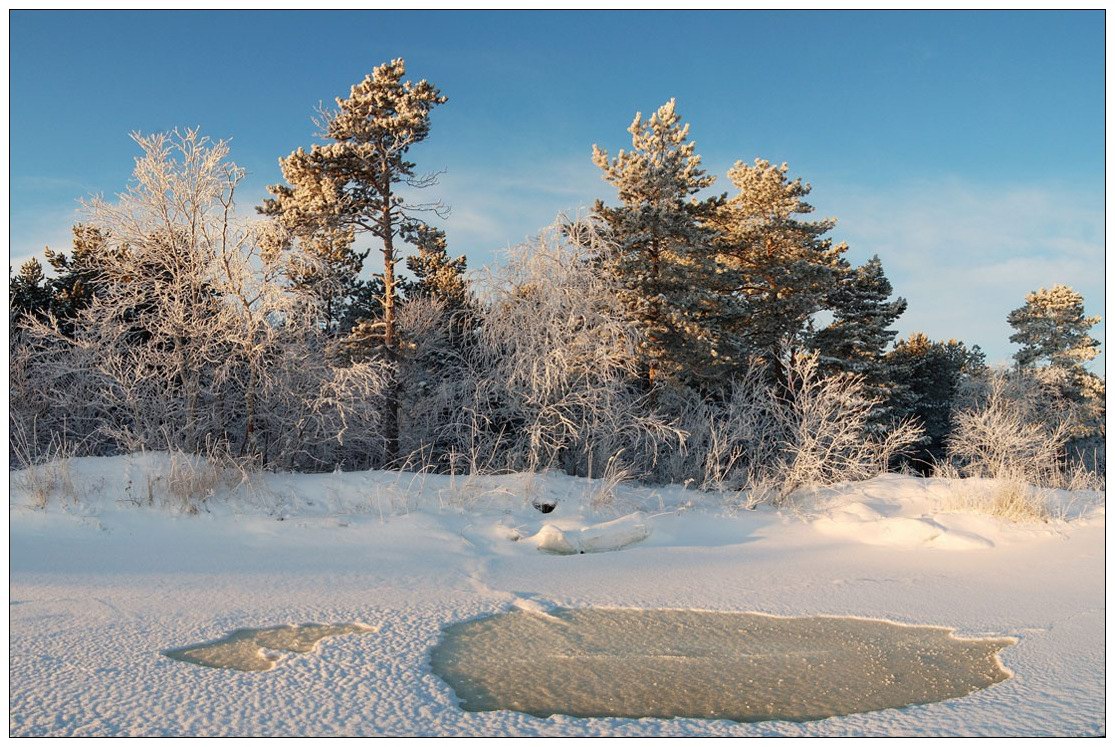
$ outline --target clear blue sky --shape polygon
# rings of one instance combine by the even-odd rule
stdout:
[[[613,197],[588,157],[594,142],[613,150],[628,144],[625,129],[636,111],[648,112],[673,96],[710,171],[722,176],[732,162],[762,156],[811,181],[818,213],[838,217],[837,238],[848,241],[856,262],[878,252],[897,292],[911,302],[899,328],[979,344],[998,362],[1013,353],[1005,318],[1029,290],[1063,281],[1084,292],[1090,313],[1104,312],[1104,13],[1090,12],[91,12],[13,11],[10,16],[11,262],[16,263],[45,245],[65,249],[79,196],[123,189],[136,151],[127,133],[200,125],[208,135],[232,139],[233,158],[250,172],[243,199],[253,204],[279,176],[277,158],[313,141],[312,109],[343,94],[377,64],[402,55],[411,77],[431,80],[450,98],[434,115],[431,138],[413,152],[420,169],[447,170],[437,191],[455,210],[444,224],[452,247],[478,268],[564,211]]]

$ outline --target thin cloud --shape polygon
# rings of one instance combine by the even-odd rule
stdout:
[[[908,299],[910,308],[897,325],[903,335],[920,330],[936,338],[957,338],[982,346],[991,361],[1006,362],[1014,352],[1006,315],[1022,304],[1028,291],[1064,282],[1084,295],[1088,313],[1104,312],[1104,209],[1101,197],[1067,187],[1026,185],[1007,187],[953,179],[932,183],[922,182],[869,191],[858,187],[826,188],[821,213],[839,216],[838,237],[849,242],[855,260],[879,253],[897,293]],[[1103,371],[1102,357],[1093,364],[1093,370]],[[1102,322],[1093,332],[1102,339],[1104,330]]]

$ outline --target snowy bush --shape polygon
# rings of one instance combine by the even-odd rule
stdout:
[[[596,271],[591,260],[605,250],[590,221],[559,222],[542,232],[536,241],[512,249],[505,264],[482,281],[482,302],[477,323],[459,343],[452,379],[423,383],[427,394],[411,408],[418,414],[410,421],[419,428],[409,436],[412,449],[421,449],[435,442],[448,452],[454,469],[465,471],[532,471],[558,467],[572,474],[596,474],[621,450],[633,456],[654,455],[661,441],[678,438],[679,433],[646,406],[647,398],[635,386],[638,333],[619,308],[612,282]]]
[[[919,440],[921,430],[911,422],[902,422],[883,432],[870,419],[878,402],[867,393],[862,377],[846,373],[823,375],[816,354],[796,353],[783,363],[785,382],[773,380],[765,369],[756,364],[723,391],[702,397],[692,390],[676,390],[660,401],[663,408],[676,414],[674,423],[685,433],[684,448],[662,456],[656,475],[661,482],[683,482],[723,494],[738,503],[749,507],[761,502],[784,503],[796,490],[870,478],[886,470],[893,457]]]
[[[972,384],[966,394],[966,404],[954,412],[952,433],[948,442],[948,460],[960,475],[968,477],[1014,478],[1039,486],[1061,487],[1073,469],[1067,462],[1066,448],[1073,430],[1072,409],[1055,398],[1036,376],[1020,371],[992,371],[984,378]]]
[[[947,462],[937,468],[937,476],[957,478],[988,478],[984,481],[966,481],[955,486],[953,501],[954,507],[980,511],[1013,520],[1046,520],[1056,517],[1061,510],[1050,489],[1077,491],[1104,491],[1103,477],[1070,451],[1069,446],[1078,422],[1073,404],[1057,396],[1047,376],[1024,370],[990,371],[985,377],[971,384],[965,393],[966,404],[954,413],[952,433],[948,442]]]
[[[380,414],[384,363],[338,366],[305,298],[285,287],[282,259],[260,249],[266,225],[236,218],[233,195],[244,173],[227,159],[227,145],[190,132],[134,137],[143,151],[129,189],[112,202],[98,197],[85,205],[90,224],[108,237],[99,259],[104,281],[91,303],[63,326],[56,318],[27,319],[19,333],[14,381],[24,402],[11,416],[48,433],[59,433],[93,453],[160,450],[232,455],[279,468],[320,469],[348,459],[359,466],[372,466],[377,453],[373,437]]]

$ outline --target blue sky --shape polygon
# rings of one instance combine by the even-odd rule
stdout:
[[[898,328],[982,345],[992,361],[1006,361],[1013,351],[1005,318],[1030,290],[1063,281],[1085,294],[1089,313],[1104,313],[1104,12],[339,12],[16,12],[10,14],[10,256],[13,264],[48,245],[65,249],[80,196],[122,191],[136,151],[127,133],[198,125],[211,136],[231,139],[233,159],[249,170],[242,203],[255,204],[280,177],[277,158],[313,141],[312,111],[318,103],[344,94],[378,63],[402,55],[411,76],[435,82],[450,100],[434,114],[431,138],[412,154],[421,169],[446,171],[436,192],[454,207],[444,224],[452,247],[478,268],[564,212],[613,196],[589,158],[593,142],[613,151],[628,144],[625,130],[636,111],[647,112],[674,96],[709,171],[722,177],[735,160],[789,161],[791,173],[812,183],[818,213],[840,219],[835,237],[849,242],[854,262],[878,253],[897,291],[911,303]]]

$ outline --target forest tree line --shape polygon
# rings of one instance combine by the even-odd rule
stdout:
[[[283,179],[251,218],[236,209],[236,191],[245,173],[230,160],[228,144],[192,131],[133,136],[140,149],[132,181],[116,199],[88,199],[68,253],[45,251],[50,274],[33,258],[10,277],[11,459],[16,467],[60,453],[108,454],[146,450],[175,450],[275,469],[308,471],[379,468],[465,472],[560,469],[572,475],[612,475],[738,491],[778,500],[799,487],[863,478],[902,466],[926,473],[945,464],[963,474],[994,476],[1011,464],[1036,465],[1028,479],[1054,482],[1071,463],[1103,453],[1105,382],[1084,367],[1099,351],[1081,296],[1063,284],[1033,292],[1008,318],[1020,349],[1010,370],[991,370],[978,346],[916,334],[898,341],[893,326],[908,304],[895,296],[878,256],[856,267],[830,235],[836,221],[811,217],[810,185],[765,159],[737,163],[726,173],[731,190],[718,194],[672,101],[630,125],[631,147],[613,154],[594,146],[591,157],[614,192],[583,215],[562,217],[487,273],[471,273],[432,219],[447,215],[436,194],[437,179],[409,160],[430,133],[431,113],[448,99],[429,81],[408,81],[402,59],[379,66],[319,118],[320,142],[280,159]]]

